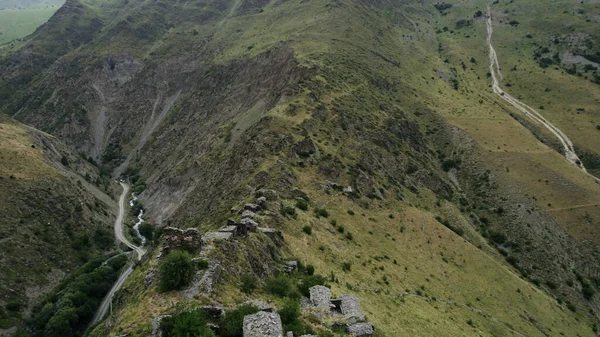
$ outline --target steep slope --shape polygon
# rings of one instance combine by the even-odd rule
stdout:
[[[287,257],[298,257],[339,281],[332,284],[334,292],[355,291],[370,318],[384,335],[511,335],[541,336],[550,334],[593,335],[598,300],[593,291],[598,269],[597,205],[600,201],[600,184],[563,157],[554,137],[503,102],[490,88],[486,24],[482,4],[468,1],[455,4],[434,4],[418,1],[186,1],[106,1],[100,6],[70,0],[69,6],[84,12],[64,11],[20,49],[12,51],[0,65],[7,75],[1,79],[2,111],[59,137],[94,158],[117,176],[129,168],[139,169],[148,187],[140,197],[153,223],[199,228],[202,232],[222,226],[232,207],[253,199],[256,189],[273,188],[281,198],[268,225],[283,232]],[[155,286],[144,287],[144,279],[155,259],[149,259],[134,271],[123,292],[122,307],[94,332],[99,335],[119,334],[144,335],[151,329],[148,311],[155,317],[168,312],[175,301],[202,303],[179,292],[159,294]],[[65,22],[77,27],[80,14],[101,19],[83,23],[94,32],[77,41],[77,49],[64,47],[54,54],[45,41],[61,40]],[[210,299],[231,305],[247,297],[234,287],[241,274],[231,273]],[[600,90],[594,83],[556,70],[547,70],[555,79],[530,86],[535,89],[566,78],[589,90],[585,105],[591,107]],[[546,117],[592,156],[599,147],[588,145],[557,109]],[[310,209],[291,218],[277,213],[296,204],[294,198],[306,194],[310,200]],[[496,46],[502,65],[508,52],[502,39],[510,23],[494,29],[501,42]],[[30,49],[43,56],[47,47],[54,58],[37,63],[24,58]],[[569,116],[575,123],[590,124],[598,114],[588,107],[584,116]],[[580,92],[576,86],[565,89],[562,104],[576,104],[564,97]],[[327,208],[328,218],[313,215],[314,208]],[[522,10],[525,17],[540,5],[532,3]],[[512,89],[520,79],[536,77],[525,74],[510,80]],[[499,15],[495,8],[512,4],[493,4],[492,17]],[[354,191],[345,194],[338,188],[348,186]],[[17,82],[20,86],[17,92],[7,90]],[[533,54],[522,62],[535,63]],[[311,236],[301,229],[311,226]]]
[[[2,330],[17,324],[23,314],[27,314],[40,296],[49,291],[61,281],[65,275],[93,255],[113,249],[114,241],[109,223],[114,211],[115,202],[91,182],[99,179],[97,169],[71,152],[54,137],[20,124],[2,119],[0,126],[0,201],[2,216],[0,220],[0,239],[2,248],[0,252],[0,302],[2,309]]]

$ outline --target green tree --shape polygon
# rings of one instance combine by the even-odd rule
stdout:
[[[251,305],[241,305],[235,310],[227,311],[225,316],[221,320],[219,325],[220,329],[220,336],[225,337],[243,337],[243,320],[245,316],[257,313],[259,309]]]
[[[167,291],[180,289],[188,284],[192,280],[194,273],[194,266],[190,254],[184,251],[174,250],[167,255],[161,262],[159,266],[160,284],[160,291]]]
[[[147,222],[142,222],[144,223],[140,224],[139,229],[140,234],[150,241],[153,237],[153,228],[151,224]]]

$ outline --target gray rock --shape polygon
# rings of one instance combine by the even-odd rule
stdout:
[[[249,218],[245,218],[241,220],[240,219],[239,225],[244,226],[245,226],[247,231],[254,232],[255,232],[259,225],[257,222]]]
[[[351,336],[362,337],[372,337],[374,333],[375,330],[373,324],[369,323],[370,322],[366,322],[364,323],[359,323],[353,324],[349,326],[347,331]]]
[[[274,229],[268,228],[263,228],[259,227],[258,226],[257,231],[266,235],[272,240],[276,242],[279,241],[283,241],[283,237],[281,232]]]
[[[243,208],[243,210],[247,210],[256,213],[260,211],[262,209],[261,206],[260,206],[256,204],[245,204]]]
[[[340,295],[341,305],[341,311],[345,319],[351,323],[361,321],[365,319],[360,303],[359,299],[354,295],[350,294]]]
[[[147,273],[144,280],[144,284],[146,289],[153,283],[156,277],[157,268],[150,268]]]
[[[251,211],[246,210],[242,213],[241,217],[244,218],[254,219],[257,216],[256,213],[255,213]]]
[[[288,331],[286,335],[286,337],[294,337],[294,335],[292,331]]]
[[[294,272],[298,270],[298,262],[294,260],[290,260],[292,261],[285,261],[284,264],[285,264],[284,269],[285,272],[290,273]]]
[[[233,237],[233,233],[227,232],[206,232],[205,235],[204,239],[207,241],[217,241],[221,240],[228,241],[232,239]]]
[[[245,302],[244,303],[244,304],[251,305],[257,308],[261,311],[270,312],[272,312],[272,306],[264,301],[256,300],[252,299],[254,300],[249,300]]]
[[[154,337],[163,337],[163,332],[161,328],[161,321],[165,318],[171,317],[171,315],[164,315],[157,317],[158,318],[152,320],[152,327],[153,327],[151,336]]]
[[[267,198],[263,196],[264,197],[260,197],[256,200],[256,204],[262,207],[262,208],[266,208],[267,204]]]
[[[310,300],[313,306],[318,307],[316,308],[330,309],[331,304],[330,302],[332,295],[331,290],[324,286],[317,285],[309,288],[310,296]]]
[[[235,237],[238,233],[238,229],[237,226],[224,226],[219,229],[219,232],[230,233]]]
[[[268,200],[272,200],[271,201],[279,199],[278,198],[278,194],[275,190],[269,189],[260,189],[255,192],[256,197],[264,197]]]
[[[283,337],[283,332],[281,320],[279,314],[275,313],[269,313],[261,311],[256,314],[245,316],[243,320],[243,337]]]
[[[197,287],[199,291],[203,291],[209,294],[213,292],[217,284],[220,279],[222,268],[220,262],[216,260],[210,260],[208,269],[204,273],[201,279],[198,283]]]

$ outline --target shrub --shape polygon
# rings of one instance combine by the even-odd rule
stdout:
[[[339,226],[337,229],[339,233],[344,233],[345,228],[343,227],[345,226]]]
[[[296,212],[295,207],[291,206],[283,206],[281,209],[281,214],[285,216],[287,216],[294,219],[296,218]]]
[[[347,238],[345,239],[352,240],[353,240],[353,236],[351,232],[347,232],[345,236]]]
[[[284,331],[292,331],[296,335],[304,335],[313,333],[312,329],[305,323],[298,319],[301,311],[299,301],[288,301],[283,308],[278,311],[279,316],[280,315]]]
[[[307,211],[308,209],[308,202],[306,200],[302,199],[298,199],[296,202],[296,207],[304,211]]]
[[[317,218],[323,217],[327,218],[329,215],[328,211],[326,209],[320,208],[315,208],[314,211]]]
[[[245,316],[250,315],[257,313],[259,309],[251,305],[240,305],[237,309],[228,311],[226,313],[219,323],[220,331],[219,335],[225,337],[243,337],[243,320]]]
[[[151,224],[147,222],[142,222],[144,223],[140,224],[139,229],[140,234],[145,237],[148,241],[151,241],[153,237],[153,228]]]
[[[209,262],[207,260],[203,259],[198,259],[196,263],[197,268],[201,270],[203,270],[208,269],[209,265]]]
[[[192,310],[194,311],[185,312],[175,316],[168,317],[161,321],[161,327],[165,337],[186,337],[190,336],[201,337],[214,337],[215,335],[211,329],[207,325],[208,320],[205,314],[199,310]]]
[[[240,290],[244,293],[249,294],[253,293],[256,290],[257,286],[257,281],[255,277],[248,275],[243,275],[241,279],[242,283],[240,286]]]
[[[160,283],[159,287],[161,291],[167,291],[180,289],[188,284],[192,280],[194,273],[194,266],[189,253],[183,251],[175,250],[167,255],[160,263],[159,267]]]
[[[342,270],[345,272],[347,272],[351,270],[351,263],[347,262],[344,262],[342,265]]]
[[[310,276],[305,276],[301,278],[301,282],[299,282],[297,286],[300,293],[305,296],[308,297],[310,296],[310,292],[309,289],[314,286],[319,285],[326,285],[327,281],[327,280],[324,276],[318,275],[312,275]]]
[[[566,304],[567,308],[573,312],[576,312],[577,310],[576,306],[572,303],[569,301],[567,301]]]
[[[350,215],[354,216],[355,214],[355,212],[351,210],[349,210],[346,212]],[[599,126],[599,131],[600,129],[600,124]]]
[[[312,234],[312,228],[311,226],[305,225],[302,229],[302,230],[305,234],[310,235]]]
[[[333,218],[330,222],[331,225],[335,227],[337,226],[337,221],[334,219]]]
[[[314,273],[315,269],[313,265],[307,265],[305,269],[305,273],[310,276],[314,275]]]
[[[269,293],[280,297],[284,297],[288,296],[292,287],[291,281],[286,277],[282,275],[270,278],[266,282],[265,287],[265,291]]]

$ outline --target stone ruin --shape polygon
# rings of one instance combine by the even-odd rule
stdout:
[[[237,213],[241,216],[241,220],[236,222],[235,220],[229,219],[226,225],[222,227],[216,232],[207,232],[204,236],[204,243],[209,245],[211,241],[216,241],[223,240],[228,241],[241,236],[246,236],[252,233],[262,233],[266,235],[274,241],[282,241],[283,239],[281,232],[274,229],[264,227],[260,227],[259,220],[259,214],[266,206],[267,200],[273,200],[278,197],[277,192],[273,190],[260,189],[255,193],[258,197],[255,203],[246,203],[241,209],[231,208],[232,212]]]
[[[194,228],[190,228],[185,230],[173,227],[167,227],[163,229],[162,236],[164,243],[160,256],[163,256],[167,254],[172,250],[179,249],[191,250],[195,250],[202,247],[202,237],[198,230]]]
[[[318,309],[324,309],[333,315],[342,315],[345,322],[336,322],[337,325],[345,327],[347,332],[352,336],[361,337],[372,337],[374,333],[374,325],[365,321],[365,317],[361,308],[360,301],[357,296],[350,294],[341,295],[338,299],[332,299],[332,294],[329,288],[322,286],[314,286],[309,288],[310,298],[307,304],[311,307]]]
[[[271,313],[260,311],[258,313],[245,316],[243,320],[243,337],[283,337],[283,328],[279,314],[275,313]]]

